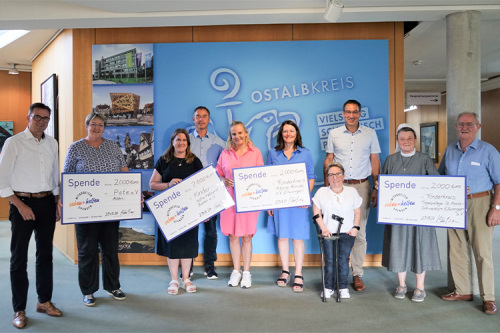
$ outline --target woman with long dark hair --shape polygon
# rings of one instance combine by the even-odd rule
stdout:
[[[157,162],[150,181],[150,189],[157,191],[162,191],[179,184],[182,180],[195,173],[203,168],[201,161],[190,151],[190,140],[188,132],[184,129],[176,129],[173,133],[171,137],[169,146]],[[185,233],[167,243],[165,238],[159,228],[156,247],[157,254],[167,257],[169,270],[171,275],[171,279],[168,289],[168,293],[172,295],[176,295],[180,286],[188,293],[192,293],[196,292],[196,287],[189,279],[192,260],[198,256],[198,225]],[[179,285],[178,276],[179,263],[181,266],[183,281]]]

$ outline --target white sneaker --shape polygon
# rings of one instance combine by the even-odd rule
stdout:
[[[331,296],[333,296],[335,292],[334,291],[334,290],[329,289],[325,288],[323,292],[322,292],[320,297],[323,297],[323,293],[327,299],[331,298]]]
[[[233,270],[231,274],[230,278],[228,282],[228,286],[236,287],[240,283],[242,276],[242,274],[236,270]]]
[[[346,288],[344,289],[340,289],[340,298],[343,299],[348,299],[350,298],[350,294],[348,289]]]
[[[251,276],[251,275],[249,271],[243,271],[243,273],[241,281],[241,288],[250,288],[252,283]]]

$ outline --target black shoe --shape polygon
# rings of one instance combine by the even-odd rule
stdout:
[[[215,267],[211,265],[212,266],[209,266],[205,267],[204,275],[208,276],[207,277],[207,279],[217,279],[218,277],[218,275],[215,270]]]
[[[83,298],[83,302],[85,306],[91,307],[95,305],[95,300],[93,294],[89,294],[91,295],[84,295]]]
[[[126,295],[122,292],[120,288],[112,291],[107,291],[107,293],[115,299],[118,300],[124,300],[126,299]]]

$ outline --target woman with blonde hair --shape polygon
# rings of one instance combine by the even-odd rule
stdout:
[[[235,205],[221,212],[220,219],[221,230],[223,234],[229,236],[230,244],[230,249],[234,267],[228,285],[235,287],[241,282],[241,288],[251,288],[251,281],[250,267],[252,252],[252,237],[256,232],[256,228],[259,212],[236,213]],[[230,125],[226,148],[222,151],[217,164],[217,171],[234,201],[234,189],[233,174],[232,170],[235,168],[261,166],[264,164],[260,150],[254,146],[248,135],[248,131],[243,123],[239,121],[233,121]],[[240,257],[241,253],[243,257],[243,272],[241,272]]]

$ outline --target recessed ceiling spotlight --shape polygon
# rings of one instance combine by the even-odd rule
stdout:
[[[16,64],[12,63],[13,64],[9,64],[11,65],[11,69],[9,70],[8,74],[15,75],[19,74],[19,73],[16,67]]]
[[[337,22],[341,15],[344,7],[342,0],[327,0],[327,7],[325,12],[324,15],[325,20],[332,22]]]

